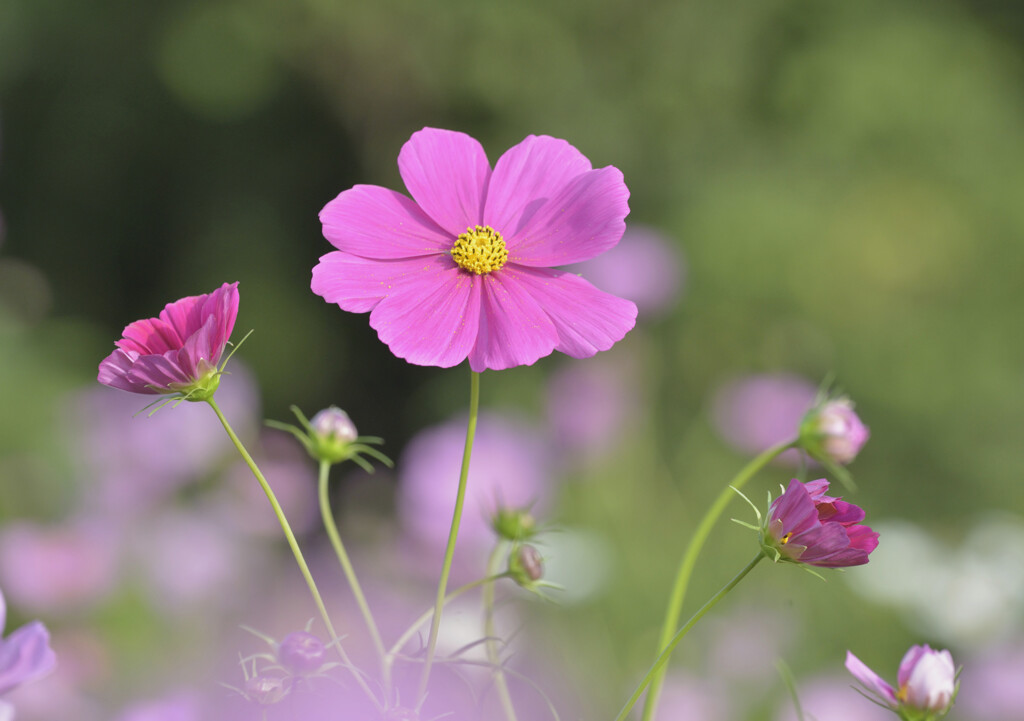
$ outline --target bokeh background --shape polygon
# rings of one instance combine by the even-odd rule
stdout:
[[[514,599],[523,661],[576,718],[611,718],[650,659],[679,553],[705,507],[761,442],[785,436],[825,378],[851,396],[873,435],[852,469],[859,488],[848,495],[883,534],[872,564],[821,581],[792,567],[760,567],[678,654],[662,719],[792,719],[774,659],[784,658],[818,721],[867,717],[841,668],[847,647],[888,677],[911,642],[948,647],[965,667],[958,719],[1024,720],[1024,567],[1024,442],[1024,242],[1024,11],[1011,3],[874,1],[572,2],[174,0],[158,3],[1,0],[0,28],[0,584],[11,606],[8,627],[39,617],[52,629],[62,670],[18,697],[23,719],[110,719],[141,699],[207,698],[242,682],[235,660],[261,643],[237,629],[247,623],[279,638],[312,618],[313,610],[243,471],[199,407],[134,415],[147,400],[95,387],[96,367],[128,321],[157,314],[165,303],[238,280],[242,301],[235,339],[254,328],[223,391],[247,437],[275,470],[313,555],[324,545],[308,506],[313,472],[287,438],[261,428],[261,420],[338,403],[400,463],[394,473],[336,475],[340,525],[383,603],[420,596],[438,565],[412,518],[430,512],[406,498],[418,433],[457,420],[468,399],[467,371],[412,367],[393,357],[361,316],[344,313],[309,292],[310,269],[329,248],[316,215],[334,195],[358,182],[402,188],[394,161],[403,142],[423,125],[463,130],[480,139],[492,159],[531,132],[567,138],[595,163],[620,167],[631,190],[630,229],[613,262],[580,271],[642,306],[637,328],[610,352],[585,362],[558,357],[483,377],[483,404],[513,457],[534,459],[507,487],[529,488],[552,532],[542,548],[566,591],[561,607]],[[755,551],[751,533],[722,519],[698,568],[691,604],[717,590]],[[753,499],[792,476],[815,477],[815,469],[781,464],[750,484]],[[739,500],[729,513],[749,521],[752,514]],[[339,609],[346,591],[325,581]],[[337,575],[326,556],[321,575]]]

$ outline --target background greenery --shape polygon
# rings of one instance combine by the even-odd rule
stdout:
[[[860,488],[854,499],[875,518],[910,518],[956,547],[969,524],[992,508],[1022,514],[1024,310],[1024,66],[1024,11],[1012,3],[770,0],[623,3],[606,0],[547,2],[268,0],[138,3],[121,0],[0,0],[0,206],[7,232],[0,247],[0,457],[53,449],[62,393],[93,381],[96,365],[129,320],[154,315],[168,301],[238,279],[242,298],[238,329],[256,328],[241,354],[259,379],[265,416],[284,419],[290,402],[309,410],[336,402],[396,452],[416,430],[457,413],[467,401],[463,372],[407,366],[379,343],[363,316],[345,314],[309,292],[309,270],[328,249],[316,217],[324,203],[355,182],[401,188],[394,158],[409,134],[426,125],[464,130],[482,141],[492,160],[530,132],[567,138],[597,165],[618,165],[631,189],[631,221],[656,226],[677,243],[688,267],[685,291],[673,312],[642,324],[622,345],[640,360],[644,414],[627,432],[616,459],[586,471],[564,491],[561,522],[601,529],[616,548],[615,582],[607,593],[567,619],[545,610],[539,624],[570,623],[569,635],[595,664],[586,673],[630,677],[647,663],[679,550],[702,509],[744,460],[717,438],[708,421],[709,395],[729,376],[791,370],[816,381],[833,372],[873,432],[854,469]],[[741,594],[794,607],[809,627],[790,663],[799,675],[837,664],[853,638],[865,658],[896,658],[917,637],[889,610],[862,603],[839,578],[825,584],[790,569],[762,569]],[[545,377],[569,361],[553,357],[528,368],[484,375],[484,406],[540,412]],[[725,523],[716,531],[693,597],[712,591],[747,559],[749,539]],[[0,467],[5,514],[56,515],[59,500],[24,500],[25,468],[9,461]],[[600,704],[617,705],[619,686],[596,684]],[[31,482],[60,486],[41,470]],[[787,476],[779,469],[756,493]]]

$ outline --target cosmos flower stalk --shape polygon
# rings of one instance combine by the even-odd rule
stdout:
[[[892,687],[851,652],[847,652],[846,667],[867,691],[868,698],[891,709],[904,721],[931,721],[945,716],[954,703],[958,688],[957,671],[949,650],[934,650],[926,644],[912,646],[903,657],[897,675],[898,688]]]

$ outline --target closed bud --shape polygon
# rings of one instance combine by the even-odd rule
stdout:
[[[869,430],[854,411],[854,404],[847,398],[837,398],[820,404],[808,412],[801,423],[799,434],[799,444],[813,457],[824,462],[829,462],[846,465],[853,461],[869,437]]]
[[[288,691],[283,678],[265,675],[258,675],[249,679],[246,683],[246,697],[258,704],[263,706],[275,704],[281,700]]]
[[[509,572],[514,581],[520,585],[529,588],[543,577],[543,564],[541,555],[535,547],[528,545],[522,545],[509,557]]]
[[[525,509],[519,509],[499,508],[497,512],[492,519],[492,527],[499,537],[506,540],[516,542],[527,540],[533,537],[536,532],[536,522],[533,516]]]
[[[297,675],[304,675],[317,671],[323,664],[326,651],[325,647],[321,640],[314,635],[304,631],[289,633],[279,645],[277,652],[277,658],[280,664],[291,673]]]

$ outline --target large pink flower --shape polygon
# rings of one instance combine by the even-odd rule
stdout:
[[[866,515],[859,506],[825,495],[830,483],[824,479],[803,483],[793,478],[784,493],[772,503],[766,523],[764,543],[781,559],[822,567],[843,567],[867,564],[869,554],[878,546],[878,534],[860,523]]]
[[[620,171],[611,166],[594,170],[587,159],[565,140],[532,135],[503,154],[492,169],[480,143],[464,133],[426,128],[412,135],[398,157],[399,170],[412,198],[380,186],[358,185],[329,202],[320,214],[324,235],[338,250],[324,255],[313,270],[312,291],[349,312],[371,312],[370,324],[395,355],[417,365],[454,366],[468,357],[473,371],[528,365],[556,350],[580,359],[608,349],[634,326],[637,310],[632,302],[602,292],[577,275],[554,268],[590,259],[616,245],[624,232],[629,196]]]
[[[125,328],[122,339],[116,342],[117,349],[99,364],[99,383],[131,392],[147,394],[181,393],[192,400],[203,400],[215,390],[219,377],[218,365],[235,323],[239,301],[236,283],[226,283],[210,294],[187,297],[167,305],[158,317],[136,321]]]

